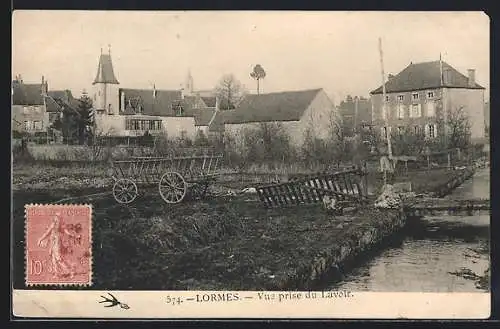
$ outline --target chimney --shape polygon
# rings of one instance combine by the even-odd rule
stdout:
[[[468,86],[470,87],[474,87],[476,83],[475,80],[475,69],[468,69]]]
[[[42,94],[46,95],[48,92],[48,86],[47,81],[45,81],[43,74],[42,76],[41,86],[42,90]]]
[[[23,83],[22,77],[20,73],[18,76],[18,79],[16,79],[20,82],[18,83]]]
[[[392,80],[390,79],[394,78],[394,75],[392,74],[388,74],[388,80]]]
[[[120,98],[120,111],[123,112],[125,111],[125,92],[123,91],[121,91]]]

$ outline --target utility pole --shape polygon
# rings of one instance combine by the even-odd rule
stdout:
[[[443,113],[444,124],[443,131],[444,136],[443,137],[445,148],[447,148],[448,144],[448,117],[447,100],[447,96],[446,92],[444,75],[443,68],[442,54],[440,53],[439,61],[440,71],[441,94]]]
[[[383,94],[382,105],[383,113],[385,121],[386,129],[386,135],[388,146],[388,151],[389,159],[393,158],[392,157],[392,148],[390,134],[390,130],[387,110],[386,103],[386,95],[385,76],[383,59],[382,40],[383,39],[379,38],[379,42],[380,62],[381,66],[382,88]]]

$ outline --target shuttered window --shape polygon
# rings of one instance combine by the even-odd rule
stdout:
[[[410,117],[412,118],[416,118],[421,117],[421,104],[414,104],[411,106]]]

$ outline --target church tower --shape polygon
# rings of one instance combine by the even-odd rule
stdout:
[[[185,87],[185,93],[189,95],[192,95],[194,92],[194,81],[190,70],[188,70],[188,73],[186,78]]]
[[[103,54],[101,49],[97,73],[93,83],[95,89],[94,102],[94,107],[98,113],[111,115],[115,114],[119,114],[118,97],[118,85],[119,83],[115,76],[111,58],[111,48],[109,45],[108,54]]]

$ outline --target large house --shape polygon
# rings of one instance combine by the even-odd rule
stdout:
[[[379,128],[382,136],[386,136],[388,131],[408,129],[413,132],[423,132],[426,137],[431,139],[442,135],[445,131],[450,113],[462,108],[468,116],[471,124],[471,140],[483,141],[485,136],[484,117],[484,88],[475,81],[475,70],[469,68],[467,77],[448,64],[442,61],[431,61],[433,62],[412,63],[395,76],[390,75],[385,85],[386,95],[384,100],[382,85],[371,92],[372,118],[374,125]]]
[[[114,72],[110,53],[106,54],[101,53],[96,77],[93,83],[95,89],[94,100],[95,116],[98,133],[103,135],[128,137],[141,136],[147,132],[152,135],[165,134],[170,137],[182,137],[195,138],[198,129],[203,129],[210,121],[196,122],[200,118],[210,117],[217,108],[216,96],[207,92],[193,91],[193,80],[189,72],[186,84],[182,90],[164,90],[158,89],[154,86],[150,89],[141,89],[119,88],[119,83]],[[207,110],[211,113],[199,113]]]
[[[44,96],[47,92],[48,84],[43,77],[41,83],[31,84],[24,83],[21,76],[17,75],[12,82],[12,131],[20,133],[30,133],[45,132],[49,124],[49,116],[48,114]]]
[[[48,91],[48,83],[43,76],[40,84],[25,84],[20,75],[17,75],[12,82],[12,131],[18,133],[32,135],[38,133],[46,133],[54,122],[61,117],[65,106],[70,106],[75,109],[78,106],[77,101],[68,90],[62,91]]]
[[[246,129],[253,129],[258,128],[261,123],[281,123],[283,127],[290,137],[293,144],[300,145],[304,142],[305,133],[308,129],[316,138],[326,138],[328,133],[335,108],[333,104],[323,89],[310,89],[312,90],[291,91],[262,94],[257,95],[253,94],[247,95],[241,102],[235,110],[222,111],[225,129],[225,132],[233,136],[243,136],[242,131]]]

